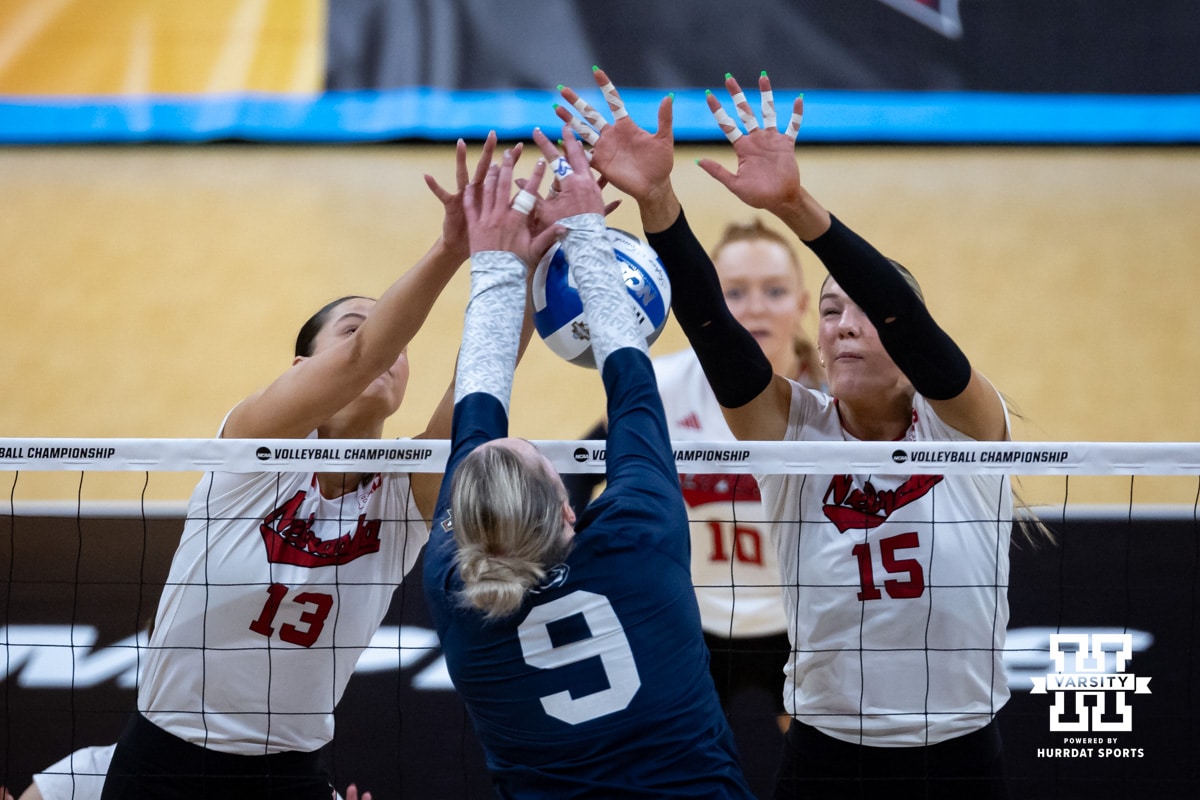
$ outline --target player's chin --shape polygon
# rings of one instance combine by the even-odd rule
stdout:
[[[359,398],[359,403],[371,407],[378,415],[386,417],[396,412],[402,403],[405,393],[404,383],[380,377],[363,391]]]

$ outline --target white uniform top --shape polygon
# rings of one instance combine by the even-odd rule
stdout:
[[[691,524],[691,568],[704,631],[723,637],[764,636],[783,633],[786,629],[775,549],[769,540],[767,519],[760,500],[758,486],[752,475],[688,475],[681,475],[681,482]],[[735,441],[693,350],[688,349],[652,359],[672,441]]]
[[[784,705],[793,716],[839,740],[875,746],[915,746],[935,743],[977,730],[988,723],[1009,698],[1002,656],[1009,613],[1007,592],[1013,500],[1007,475],[766,475],[758,477],[768,512],[777,521],[774,532],[783,574],[793,655],[785,669]],[[842,428],[834,398],[794,384],[786,440],[836,441],[853,439]],[[926,400],[918,394],[905,441],[971,440],[939,419]]]
[[[44,800],[99,800],[116,744],[105,746],[86,747],[72,753],[33,776],[33,780]]]
[[[191,496],[185,527],[161,597],[138,696],[138,708],[152,723],[184,740],[221,752],[250,755],[288,751],[311,752],[333,739],[334,710],[361,655],[381,623],[395,592],[429,536],[413,499],[407,473],[383,474],[343,497],[328,501],[320,493],[314,472],[206,473]]]

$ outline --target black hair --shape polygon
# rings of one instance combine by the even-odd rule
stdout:
[[[354,299],[371,299],[358,295],[348,295],[329,302],[307,320],[300,329],[296,339],[294,355],[298,357],[308,357],[312,355],[316,336],[324,326],[331,311],[336,307],[344,302]]]

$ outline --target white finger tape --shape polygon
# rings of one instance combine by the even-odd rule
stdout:
[[[524,215],[530,214],[535,205],[537,199],[535,195],[523,188],[516,196],[512,202],[512,209]]]
[[[613,84],[610,81],[600,88],[609,107],[613,114],[614,120],[618,120],[628,116],[624,103]]]
[[[577,98],[573,105],[580,113],[588,123],[598,131],[603,130],[607,123],[603,116],[581,98]]]
[[[732,96],[732,100],[739,117],[747,132],[752,132],[758,129],[758,123],[754,114],[750,109],[747,101],[744,92],[740,91]]]
[[[787,136],[795,137],[797,136],[802,122],[802,113],[796,113],[794,112],[791,117],[789,124],[785,132]]]
[[[712,112],[722,130],[725,134],[728,140],[732,143],[736,142],[742,136],[742,132],[734,121],[722,107],[719,107]]]
[[[597,131],[576,117],[571,117],[568,125],[576,134],[581,139],[591,145],[595,145],[600,137]]]
[[[573,170],[565,157],[561,156],[550,164],[551,172],[555,177],[561,179],[573,173]]]
[[[773,94],[771,90],[761,91],[761,100],[763,120],[763,127],[769,130],[777,128],[777,118]]]

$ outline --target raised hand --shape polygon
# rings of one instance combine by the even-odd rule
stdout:
[[[782,132],[778,129],[774,98],[769,79],[764,71],[758,79],[763,120],[762,127],[738,83],[730,74],[726,76],[725,84],[745,134],[724,109],[715,95],[707,93],[708,106],[731,144],[737,157],[737,170],[733,173],[712,159],[701,159],[698,165],[746,204],[775,214],[803,240],[810,241],[821,235],[830,225],[829,213],[803,188],[795,155],[795,142],[803,117],[803,96],[795,98],[788,124]]]
[[[522,182],[522,186],[513,198],[512,191],[514,186],[513,171],[523,148],[519,145],[505,152],[499,165],[491,164],[485,170],[478,189],[465,192],[464,207],[471,253],[499,250],[515,253],[527,266],[536,263],[538,256],[548,248],[556,233],[554,229],[541,229],[529,215],[540,201],[537,193],[546,169],[546,160],[539,159],[529,178]]]
[[[539,207],[539,214],[547,223],[584,213],[605,213],[605,205],[598,182],[591,175],[587,156],[580,141],[569,126],[563,126],[563,155],[559,154],[555,146],[540,129],[534,131],[534,139],[554,175],[557,188],[547,194]]]
[[[642,128],[629,117],[619,93],[603,70],[594,67],[593,77],[603,93],[613,117],[611,124],[571,88],[560,85],[560,93],[579,116],[564,106],[556,106],[556,113],[577,135],[591,146],[591,164],[605,180],[640,203],[654,200],[657,196],[670,191],[670,175],[674,162],[673,117],[673,98],[670,94],[660,103],[658,114],[658,131],[652,134]]]
[[[468,191],[478,192],[491,164],[497,141],[496,133],[492,130],[485,140],[481,154],[472,177],[468,178],[466,145],[462,138],[458,140],[456,148],[456,191],[452,193],[445,189],[429,174],[424,175],[425,183],[444,206],[443,230],[442,237],[445,243],[461,255],[462,260],[465,260],[469,252],[467,224],[463,206],[464,196]]]

